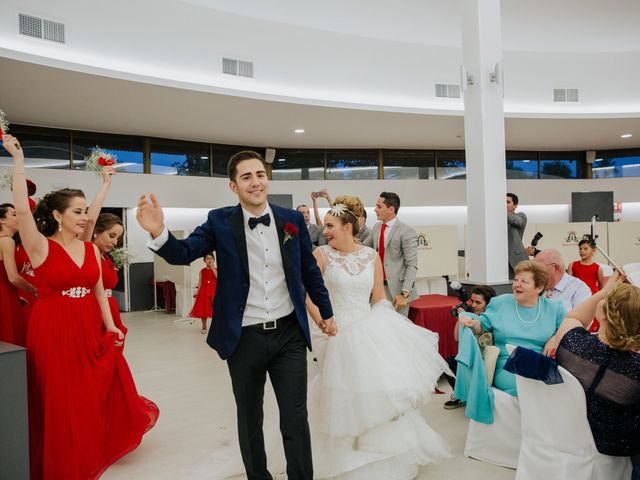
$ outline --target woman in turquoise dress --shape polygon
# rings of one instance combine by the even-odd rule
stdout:
[[[476,335],[486,332],[492,332],[495,344],[500,350],[493,381],[494,386],[514,396],[517,395],[515,375],[503,369],[509,355],[505,345],[521,346],[546,355],[552,354],[556,344],[555,334],[565,315],[565,310],[560,302],[546,298],[543,294],[546,289],[548,274],[545,266],[529,260],[520,262],[516,267],[513,285],[513,294],[505,294],[493,298],[486,311],[478,316],[468,313],[460,314],[459,323],[472,329]]]

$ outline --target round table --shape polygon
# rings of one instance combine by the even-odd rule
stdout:
[[[458,351],[458,345],[454,338],[454,328],[456,327],[457,319],[451,315],[451,308],[461,303],[457,297],[448,296],[436,294],[422,295],[421,297],[410,304],[409,317],[416,325],[426,328],[438,334],[439,338],[439,352],[443,358],[456,355]]]

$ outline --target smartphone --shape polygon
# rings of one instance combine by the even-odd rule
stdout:
[[[317,191],[319,192],[315,192],[318,197],[321,198],[325,196],[325,195],[324,191]]]

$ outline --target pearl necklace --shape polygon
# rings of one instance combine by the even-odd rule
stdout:
[[[541,309],[541,302],[542,301],[538,300],[538,304],[537,313],[535,317],[532,321],[527,321],[523,320],[519,313],[517,300],[513,299],[515,300],[515,308],[517,317],[522,324],[527,325],[532,325],[536,323],[539,317]]]

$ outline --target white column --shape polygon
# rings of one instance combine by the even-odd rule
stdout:
[[[500,64],[502,57],[500,0],[461,0],[463,63],[463,77],[466,71],[467,81],[463,78],[465,113],[465,142],[467,169],[467,178],[466,182],[469,268],[470,281],[485,284],[508,282],[508,265],[506,211],[506,172],[502,81],[500,72],[495,79],[496,64]]]

